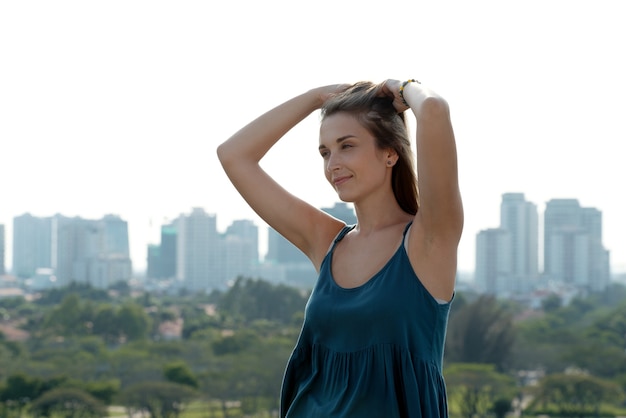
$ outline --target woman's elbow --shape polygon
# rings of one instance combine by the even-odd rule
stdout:
[[[228,165],[228,162],[233,160],[234,158],[232,149],[227,142],[226,142],[219,144],[216,150],[217,156],[221,164],[224,166]]]

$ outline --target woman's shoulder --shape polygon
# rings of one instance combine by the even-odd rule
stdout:
[[[417,216],[407,231],[406,244],[406,249],[413,270],[424,286],[432,296],[438,299],[450,300],[454,291],[457,263],[458,241],[445,239],[445,237],[437,237],[429,236],[419,218]]]

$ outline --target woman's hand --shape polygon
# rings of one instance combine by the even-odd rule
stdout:
[[[384,97],[389,97],[393,99],[393,107],[400,113],[410,108],[403,99],[400,93],[400,89],[402,85],[401,81],[392,79],[388,79],[379,85],[379,96]]]
[[[318,103],[318,107],[322,107],[327,100],[333,96],[341,93],[348,89],[352,84],[332,84],[334,85],[329,85],[316,88],[311,90],[316,95]]]

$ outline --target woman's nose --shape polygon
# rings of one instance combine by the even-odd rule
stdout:
[[[339,168],[339,163],[338,158],[332,155],[330,156],[329,156],[326,162],[326,169],[329,173]]]

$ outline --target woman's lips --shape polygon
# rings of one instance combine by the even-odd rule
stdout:
[[[333,179],[333,184],[336,186],[338,186],[344,183],[352,177],[348,176],[341,176],[343,177],[338,177]]]

